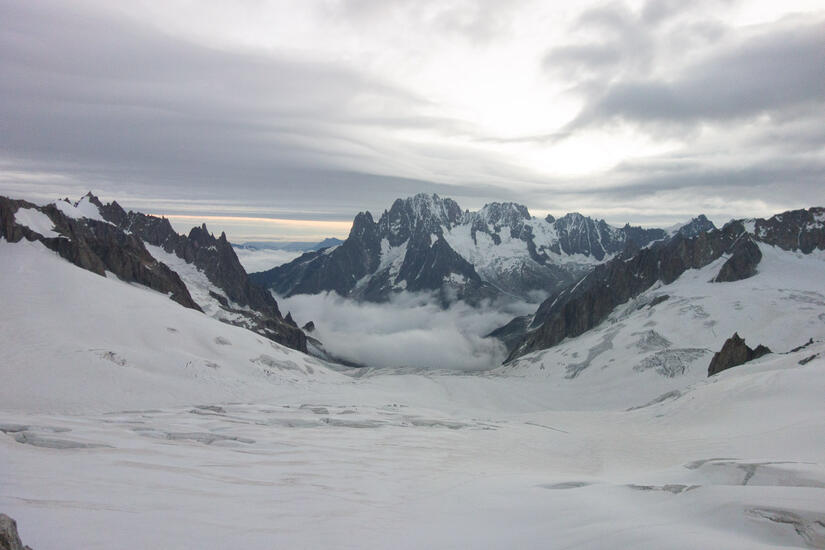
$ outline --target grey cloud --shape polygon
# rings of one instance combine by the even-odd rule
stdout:
[[[589,70],[596,70],[600,71],[620,63],[624,57],[623,52],[612,45],[607,43],[591,43],[587,44],[577,44],[558,47],[549,52],[544,58],[543,63],[545,69],[552,70],[557,66],[561,66],[567,74],[575,76]]]
[[[585,10],[573,21],[569,43],[551,48],[542,59],[543,68],[551,74],[558,73],[575,83],[572,88],[588,97],[600,93],[613,82],[631,77],[639,78],[650,73],[656,64],[657,58],[664,57],[667,64],[678,63],[679,58],[692,49],[717,41],[724,35],[727,29],[723,24],[697,12],[705,4],[725,3],[725,0],[718,2],[680,2],[672,0],[651,0],[635,11],[623,2],[613,2]]]
[[[453,132],[457,121],[414,116],[428,102],[368,75],[333,64],[245,52],[215,50],[180,40],[98,9],[58,2],[20,3],[0,0],[0,121],[0,147],[9,171],[34,170],[62,174],[86,187],[106,187],[110,181],[136,195],[193,196],[209,199],[229,194],[252,199],[272,194],[262,200],[298,208],[322,198],[339,203],[343,220],[365,206],[381,206],[392,197],[424,190],[442,193],[446,187],[409,178],[376,175],[390,172],[391,148],[365,134],[372,127],[390,124],[395,128],[440,127]],[[372,168],[377,172],[370,175],[356,172]]]
[[[675,81],[652,80],[619,82],[611,86],[604,95],[588,106],[572,125],[579,126],[602,123],[613,118],[642,122],[655,121],[691,121],[732,119],[780,110],[803,103],[822,103],[825,99],[825,35],[821,22],[782,30],[751,39],[728,51],[722,51],[685,70]]]
[[[542,208],[558,215],[569,210],[571,205],[587,215],[605,218],[610,223],[621,225],[626,222],[662,226],[685,220],[701,212],[706,214],[719,225],[735,217],[765,216],[789,209],[823,206],[823,175],[825,171],[825,159],[812,155],[789,157],[775,156],[764,159],[758,154],[740,164],[733,162],[725,166],[712,166],[703,158],[681,158],[677,155],[623,164],[598,181],[578,179],[568,180],[551,193],[543,192],[527,193],[524,199],[532,208]]]
[[[319,8],[325,16],[334,17],[357,28],[368,28],[372,25],[382,25],[388,20],[415,28],[419,33],[432,33],[465,38],[473,43],[484,44],[510,32],[511,14],[524,3],[523,0],[513,0],[503,3],[498,0],[400,0],[389,2],[382,0],[347,0],[324,4]]]

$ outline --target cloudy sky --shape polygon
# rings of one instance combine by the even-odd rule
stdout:
[[[169,215],[181,229],[205,220],[214,231],[226,230],[232,240],[303,239],[346,234],[355,212],[367,209],[379,214],[394,198],[424,191],[454,197],[464,208],[475,209],[492,199],[524,202],[535,215],[578,211],[616,223],[669,224],[703,212],[715,221],[825,203],[825,10],[821,1],[716,1],[578,2],[470,0],[248,0],[220,1],[0,0],[0,193],[36,199],[77,196],[89,189],[132,208]]]

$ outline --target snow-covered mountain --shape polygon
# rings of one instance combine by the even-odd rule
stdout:
[[[657,284],[669,285],[689,270],[702,268],[724,257],[716,272],[708,277],[708,281],[718,285],[749,278],[758,273],[763,255],[761,245],[770,245],[786,251],[808,254],[825,249],[825,209],[818,207],[805,210],[795,210],[776,215],[769,219],[735,220],[718,229],[702,232],[692,237],[678,233],[671,239],[659,242],[634,253],[624,253],[598,267],[574,285],[554,294],[542,303],[532,317],[517,319],[493,334],[505,340],[511,348],[510,360],[529,353],[554,346],[567,338],[581,335],[603,322],[617,307],[638,296]]]
[[[658,399],[677,399],[689,387],[707,378],[712,357],[735,332],[751,347],[765,345],[774,353],[737,368],[747,371],[785,356],[791,364],[815,355],[825,343],[825,244],[820,248],[803,252],[761,242],[755,243],[760,255],[757,271],[752,276],[718,283],[716,277],[733,255],[722,254],[703,265],[686,269],[666,280],[659,279],[645,289],[613,306],[611,299],[603,303],[608,312],[589,329],[557,336],[540,346],[540,337],[548,337],[550,327],[556,328],[562,318],[551,309],[546,320],[521,341],[524,347],[515,349],[510,361],[497,371],[512,376],[545,379],[559,389],[556,398],[568,408],[630,407],[643,405]],[[603,283],[602,289],[620,292],[614,277],[612,286]],[[599,293],[592,305],[608,298]],[[598,318],[585,318],[578,322],[594,322]],[[571,401],[565,392],[577,396]],[[811,347],[801,347],[812,340]]]
[[[275,300],[269,292],[251,282],[224,234],[216,239],[205,226],[193,228],[188,235],[180,235],[174,231],[168,220],[131,211],[127,213],[115,202],[104,205],[90,192],[76,203],[65,200],[43,205],[0,197],[0,237],[11,243],[34,240],[75,265],[105,277],[111,274],[123,281],[140,284],[166,295],[182,306],[205,313],[225,322],[248,328],[272,340],[301,351],[306,351],[306,337],[300,329],[282,315]]]
[[[397,201],[376,221],[368,211],[356,215],[349,237],[339,246],[305,254],[291,262],[265,272],[252,274],[252,279],[284,296],[332,291],[344,296],[371,301],[384,301],[393,293],[405,291],[436,291],[444,304],[461,299],[473,304],[482,299],[509,295],[526,298],[537,292],[553,292],[568,286],[600,263],[629,248],[635,250],[657,240],[669,238],[665,230],[626,226],[619,228],[574,212],[557,219],[551,216],[541,219],[533,217],[525,206],[513,203],[492,203],[475,212],[463,211],[454,200],[433,195],[420,194]],[[702,216],[692,221],[685,231],[697,232],[713,229],[713,224]]]

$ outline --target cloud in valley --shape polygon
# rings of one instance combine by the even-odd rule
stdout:
[[[299,295],[288,298],[277,298],[282,312],[290,311],[300,325],[313,320],[317,330],[311,335],[322,341],[327,351],[336,356],[371,367],[404,367],[461,370],[482,370],[499,366],[506,358],[506,350],[499,341],[483,336],[507,323],[515,316],[533,313],[537,304],[518,303],[504,304],[487,304],[474,309],[461,301],[442,311],[437,300],[426,294],[411,294],[397,295],[388,303],[355,303],[330,292],[316,295]]]

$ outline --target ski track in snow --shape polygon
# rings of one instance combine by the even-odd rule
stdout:
[[[672,285],[659,286],[623,306],[592,332],[488,373],[376,370],[354,379],[324,363],[178,305],[157,292],[78,269],[36,243],[0,243],[3,315],[0,337],[5,351],[0,367],[0,510],[17,519],[23,541],[37,549],[250,548],[728,548],[823,547],[825,536],[825,336],[822,255],[800,256],[765,247],[758,276],[738,283],[708,284],[719,263],[686,274]],[[749,342],[785,352],[813,337],[816,343],[798,352],[773,354],[706,379],[708,358],[735,329]],[[574,379],[566,378],[568,364],[585,364]],[[666,293],[670,298],[650,307],[651,300]],[[192,285],[200,275],[193,271],[184,277]]]

